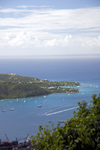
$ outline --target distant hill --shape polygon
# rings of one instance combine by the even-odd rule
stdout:
[[[25,76],[21,76],[14,74],[0,74],[0,81],[13,82],[32,82],[38,80],[36,81],[40,80],[38,78],[34,78]]]
[[[14,74],[0,74],[0,99],[8,99],[19,98],[30,97],[46,95],[54,93],[68,93],[79,92],[77,88],[63,88],[59,86],[77,86],[81,85],[77,82],[63,81],[59,81],[51,82],[47,80],[40,80],[37,78],[28,77],[16,75]]]

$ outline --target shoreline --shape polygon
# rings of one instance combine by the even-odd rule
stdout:
[[[40,97],[44,96],[42,97],[54,94],[58,94],[56,93],[49,93],[51,94],[37,96],[29,97],[24,97],[16,98],[4,99],[0,99],[0,101],[11,100],[23,99],[26,98],[24,99],[31,98]],[[79,93],[79,91],[77,92],[66,92],[66,94],[71,93],[69,94],[74,93]],[[60,93],[59,92],[59,94],[60,94]]]
[[[79,82],[67,81],[48,81],[47,79],[43,80],[39,80],[41,79],[25,76],[21,76],[14,74],[0,74],[0,100],[10,99],[27,98],[34,97],[43,96],[55,93],[78,93],[79,91],[76,87],[80,86],[81,84]]]

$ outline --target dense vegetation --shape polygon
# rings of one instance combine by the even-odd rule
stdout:
[[[78,92],[78,89],[74,88],[62,88],[58,86],[76,86],[81,85],[77,82],[60,81],[56,82],[51,82],[47,80],[40,80],[36,78],[29,77],[25,77],[16,75],[2,74],[0,74],[0,100],[3,99],[21,98],[26,97],[31,97],[45,95],[55,93],[69,93]]]
[[[8,82],[0,82],[0,99],[5,99],[16,98],[31,97],[37,96],[50,94],[50,93],[47,89],[43,89],[39,87],[34,85],[35,84],[24,83]]]
[[[30,77],[22,76],[21,76],[14,74],[0,74],[0,81],[12,82],[16,82],[14,81],[19,82],[32,82],[37,81],[40,79]]]
[[[41,80],[37,78],[34,78],[25,76],[21,76],[14,74],[0,74],[0,81],[11,82],[17,82],[21,83],[19,82],[24,83],[22,82],[27,83],[34,83],[36,85],[43,86],[44,87],[49,86],[47,87],[56,86],[78,86],[81,84],[77,82],[67,81],[59,81],[51,82],[46,79],[45,80]]]
[[[63,93],[78,92],[78,90],[73,88],[58,88],[60,87],[50,88],[51,89],[44,87],[44,88],[36,85],[33,83],[29,84],[31,83],[22,82],[24,83],[12,82],[6,82],[2,81],[1,83],[0,81],[0,99],[8,99],[17,98],[32,97],[37,96],[46,95],[54,93]]]
[[[39,132],[33,138],[33,136],[31,137],[33,145],[35,146],[35,150],[99,150],[100,148],[100,93],[97,99],[95,93],[92,97],[93,99],[94,100],[90,102],[90,105],[89,105],[84,101],[78,103],[79,107],[78,106],[77,111],[74,111],[74,116],[68,121],[66,121],[64,126],[62,128],[59,123],[56,128],[53,128],[53,123],[52,126],[52,130],[50,129],[48,125],[47,124],[45,129],[41,126],[39,126]]]

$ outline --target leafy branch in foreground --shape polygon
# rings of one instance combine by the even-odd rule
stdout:
[[[76,111],[72,112],[74,113],[73,119],[72,117],[69,121],[66,121],[64,126],[62,128],[59,123],[56,128],[53,128],[53,123],[52,126],[52,131],[47,124],[45,128],[44,128],[41,126],[39,126],[39,131],[36,135],[31,137],[32,141],[32,143],[35,147],[35,150],[99,150],[100,148],[100,93],[97,99],[95,94],[91,97],[93,98],[93,102],[92,100],[89,105],[84,101],[78,103],[79,106]]]

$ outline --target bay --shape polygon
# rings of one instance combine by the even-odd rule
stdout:
[[[17,137],[19,139],[25,138],[28,133],[31,137],[31,135],[35,135],[38,131],[38,126],[41,125],[45,126],[47,124],[52,125],[48,122],[51,121],[56,126],[58,122],[59,121],[69,119],[73,116],[73,110],[76,110],[78,105],[76,104],[80,101],[85,100],[89,103],[92,98],[91,99],[92,94],[99,94],[100,92],[100,57],[83,57],[77,56],[79,57],[42,57],[38,58],[34,57],[26,58],[0,58],[0,73],[5,73],[9,74],[13,73],[24,76],[36,77],[40,79],[47,79],[51,81],[64,81],[62,80],[80,82],[81,86],[77,87],[75,87],[79,89],[79,93],[70,93],[72,94],[64,93],[57,93],[49,95],[45,97],[43,96],[39,97],[8,100],[1,100],[0,103],[0,139],[5,140],[6,140],[5,133],[6,133],[9,139],[9,140],[13,140]],[[38,108],[38,104],[39,105],[43,106],[40,108]],[[11,108],[14,108],[14,111],[10,111]],[[7,112],[2,112],[3,109],[7,110],[5,111]]]

